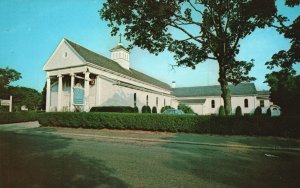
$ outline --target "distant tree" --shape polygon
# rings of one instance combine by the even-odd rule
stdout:
[[[221,105],[219,109],[219,116],[225,116],[225,110],[223,105]]]
[[[18,80],[22,78],[20,73],[17,71],[13,69],[6,67],[5,69],[1,68],[0,69],[0,97],[5,97],[6,99],[9,95],[7,89],[10,83]]]
[[[9,90],[10,95],[14,96],[13,97],[13,107],[15,111],[18,111],[22,108],[20,107],[24,105],[30,110],[37,110],[39,109],[42,97],[41,93],[34,89],[25,87],[15,87],[9,86],[8,90]]]
[[[299,114],[300,110],[298,106],[296,101],[300,101],[300,75],[296,75],[296,71],[294,69],[294,65],[300,62],[300,15],[290,25],[286,25],[288,18],[282,15],[277,14],[274,16],[276,21],[272,26],[276,28],[279,33],[283,34],[285,38],[289,39],[291,44],[290,48],[287,50],[282,50],[273,55],[271,61],[266,62],[267,68],[274,71],[271,73],[266,75],[266,82],[270,87],[270,95],[271,101],[280,106],[284,114]],[[300,4],[300,0],[286,0],[286,5],[290,7],[298,6]]]
[[[235,115],[238,116],[242,116],[242,110],[240,106],[237,106]]]
[[[181,103],[180,103],[177,108],[181,110],[185,113],[189,113],[187,114],[191,113],[195,113],[194,112],[191,107],[185,104]]]
[[[41,99],[39,107],[40,109],[45,110],[46,108],[46,97],[47,87],[46,82],[45,84],[42,91],[41,95]]]
[[[214,60],[218,62],[219,68],[219,78],[226,115],[231,114],[231,93],[229,87],[229,83],[236,84],[244,82],[252,81],[256,79],[247,75],[253,66],[253,61],[239,61],[236,57],[239,52],[240,45],[240,41],[250,34],[257,28],[263,28],[273,23],[274,17],[277,11],[275,4],[275,0],[225,0],[179,0],[175,1],[159,0],[133,0],[129,1],[119,0],[108,0],[100,11],[101,18],[109,22],[108,26],[112,28],[111,35],[114,36],[119,32],[120,28],[124,30],[126,39],[131,42],[130,48],[137,46],[143,49],[147,49],[151,53],[158,54],[166,50],[173,53],[177,66],[183,66],[195,68],[197,64],[210,60]]]

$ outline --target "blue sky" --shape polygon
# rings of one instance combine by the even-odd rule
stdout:
[[[0,0],[0,68],[8,67],[7,66],[21,72],[23,78],[12,84],[21,86],[30,87],[41,91],[46,80],[46,76],[42,69],[43,66],[51,55],[63,37],[67,38],[87,48],[107,57],[110,57],[109,49],[113,48],[118,42],[118,37],[111,37],[107,23],[101,20],[98,11],[101,7],[104,1],[98,0],[6,0]],[[195,70],[188,68],[177,68],[173,69],[170,65],[175,63],[171,54],[166,52],[156,56],[138,48],[134,48],[131,52],[131,67],[170,84],[174,80],[178,87],[207,85],[218,84],[217,79],[218,73],[217,63],[209,61],[198,65]],[[267,29],[263,30],[257,30],[245,39],[241,41],[241,49],[237,59],[246,60],[255,59],[255,65],[250,74],[258,79],[254,83],[258,89],[268,89],[267,85],[263,83],[265,74],[271,72],[265,68],[264,63],[269,60],[274,53],[283,49],[288,49],[289,45],[289,41],[285,39],[273,29]],[[292,21],[300,13],[300,7],[291,9],[283,6],[282,0],[279,5],[280,12],[289,16]],[[299,73],[300,65],[295,68]],[[129,43],[122,41],[125,45]]]

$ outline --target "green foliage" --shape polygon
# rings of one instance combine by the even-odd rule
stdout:
[[[191,108],[191,107],[185,104],[181,103],[180,103],[177,108],[178,109],[182,110],[184,113],[189,114],[193,114],[194,112]]]
[[[259,105],[255,110],[254,112],[254,116],[261,116],[262,114],[262,109]]]
[[[90,110],[90,112],[117,112],[130,113],[134,113],[136,109],[132,108],[134,107],[126,106],[101,106],[99,107],[92,107]]]
[[[148,106],[143,106],[142,109],[142,113],[151,113],[151,108]]]
[[[219,116],[225,116],[225,110],[223,105],[221,105],[219,109]]]
[[[300,113],[300,109],[295,101],[299,101],[300,97],[300,75],[296,75],[295,67],[294,65],[300,62],[300,16],[298,15],[296,19],[291,22],[288,18],[282,15],[278,14],[275,18],[276,23],[272,25],[279,33],[284,35],[284,37],[290,41],[290,48],[287,50],[282,50],[273,55],[271,61],[266,62],[267,68],[274,71],[271,73],[266,75],[266,81],[270,87],[270,91],[271,93],[270,98],[275,104],[280,106],[283,112],[283,115],[297,115]],[[299,0],[286,0],[286,5],[291,7],[298,6],[300,2]]]
[[[156,114],[157,113],[157,109],[154,105],[153,107],[152,110],[153,111],[151,112]]]
[[[139,113],[139,110],[137,106],[136,105],[133,109],[134,114],[135,113]]]
[[[0,112],[0,124],[14,123],[23,122],[36,121],[38,120],[38,116],[42,113],[32,112]]]
[[[170,109],[174,109],[170,106],[166,106],[162,107],[160,112],[163,113],[165,110]]]
[[[242,110],[240,106],[237,106],[235,115],[238,116],[242,116]]]
[[[272,109],[268,108],[266,113],[267,117],[271,117],[272,116],[271,111],[271,110]]]
[[[43,110],[47,109],[46,108],[46,97],[47,83],[45,83],[45,84],[42,91],[41,96],[41,101],[39,105],[39,108]]]
[[[177,65],[195,68],[197,64],[204,62],[209,59],[217,60],[219,67],[219,80],[222,90],[222,96],[224,101],[226,116],[231,113],[230,91],[228,87],[228,83],[238,84],[238,83],[251,81],[256,78],[247,75],[253,66],[253,61],[241,61],[236,59],[237,54],[239,53],[240,41],[250,34],[257,28],[262,28],[271,25],[277,12],[274,0],[238,1],[224,0],[222,4],[215,1],[146,1],[134,0],[130,1],[116,0],[104,3],[102,9],[99,11],[102,19],[108,21],[108,26],[111,27],[111,36],[117,35],[121,27],[127,41],[131,42],[130,48],[137,46],[143,49],[147,49],[151,53],[158,54],[166,50],[174,54],[174,58]],[[176,37],[172,35],[177,32],[183,37]]]
[[[0,69],[0,90],[4,89],[6,87],[12,82],[16,81],[22,78],[20,73],[17,71],[13,69],[11,69],[7,67],[5,69],[1,68]]]
[[[23,87],[15,87],[9,86],[8,89],[9,94],[13,96],[13,111],[19,111],[21,110],[21,106],[25,105],[29,110],[38,110],[41,102],[42,96],[37,90],[31,88]]]
[[[113,129],[146,130],[151,131],[183,132],[191,133],[210,134],[233,135],[267,136],[300,137],[300,130],[298,125],[300,120],[300,117],[273,117],[271,118],[263,116],[255,117],[250,116],[246,117],[228,116],[230,117],[212,116],[198,116],[182,115],[178,116],[159,114],[161,115],[153,114],[121,113],[83,113],[61,112],[54,113],[41,113],[38,117],[39,123],[43,126],[51,126],[66,127],[104,129],[102,128]]]

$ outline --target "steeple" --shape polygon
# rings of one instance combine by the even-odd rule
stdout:
[[[121,37],[123,36],[120,33],[119,35],[119,41],[118,45],[110,50],[111,54],[111,59],[117,62],[119,65],[128,70],[129,68],[129,51],[123,46]]]

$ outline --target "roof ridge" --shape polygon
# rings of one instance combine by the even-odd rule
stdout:
[[[131,68],[128,70],[124,68],[115,61],[111,59],[97,53],[74,42],[68,39],[64,38],[70,45],[82,58],[88,62],[113,71],[132,78],[158,87],[166,89],[171,90],[170,86],[166,83],[159,80],[148,75],[144,73]],[[139,74],[141,75],[136,75]]]

